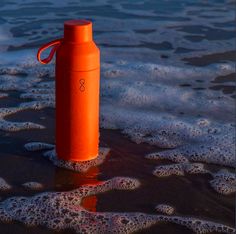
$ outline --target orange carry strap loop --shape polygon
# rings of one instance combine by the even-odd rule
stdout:
[[[37,54],[37,58],[40,63],[44,64],[48,64],[52,59],[54,55],[54,54],[59,46],[61,45],[63,39],[61,38],[62,39],[57,39],[45,44],[46,45],[41,46],[38,51]],[[52,46],[53,46],[53,47],[50,52],[48,57],[44,59],[41,59],[41,54],[42,52],[50,47]]]

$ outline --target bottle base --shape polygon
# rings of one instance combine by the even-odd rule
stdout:
[[[66,161],[75,162],[81,162],[90,161],[96,159],[99,155],[99,153],[95,155],[92,155],[84,157],[79,156],[79,157],[72,156],[68,156],[70,155],[69,153],[67,154],[63,153],[65,154],[63,154],[56,152],[58,159]]]

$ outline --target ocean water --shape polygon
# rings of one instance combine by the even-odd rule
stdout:
[[[0,8],[0,128],[1,132],[0,175],[0,233],[14,232],[27,233],[29,229],[37,233],[49,233],[54,229],[62,233],[131,233],[137,231],[141,233],[181,233],[234,232],[234,195],[236,190],[235,161],[235,107],[236,90],[235,85],[235,1],[231,0],[189,0],[177,1],[173,0],[119,1],[70,1],[2,0]],[[78,18],[92,19],[95,40],[101,51],[100,125],[101,131],[101,154],[98,160],[79,165],[59,161],[54,151],[54,108],[55,104],[54,73],[55,61],[43,66],[36,61],[37,49],[43,44],[52,40],[63,37],[63,21]]]

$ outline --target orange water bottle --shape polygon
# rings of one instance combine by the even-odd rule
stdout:
[[[37,58],[41,63],[46,64],[50,62],[56,51],[56,76],[55,80],[56,86],[56,151],[57,155],[60,159],[74,161],[84,161],[93,159],[97,157],[99,150],[99,101],[100,67],[100,52],[93,40],[92,31],[92,22],[85,20],[73,20],[64,22],[64,38],[52,41],[42,46],[38,51]],[[52,46],[49,56],[45,59],[41,59],[41,52]]]

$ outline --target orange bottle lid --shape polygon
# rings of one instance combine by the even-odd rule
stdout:
[[[64,26],[64,38],[58,39],[50,42],[46,44],[39,48],[37,55],[37,60],[43,64],[46,64],[50,62],[54,54],[59,48],[63,48],[60,56],[65,57],[64,62],[64,66],[71,70],[76,71],[87,71],[97,69],[100,67],[100,52],[95,43],[93,42],[92,23],[91,21],[81,19],[79,20],[73,20],[65,21]],[[41,52],[51,47],[52,48],[48,57],[43,59],[41,57]]]
[[[65,21],[64,24],[64,39],[66,42],[73,43],[82,43],[92,41],[93,37],[92,32],[92,22],[87,20],[82,20],[73,20]]]

